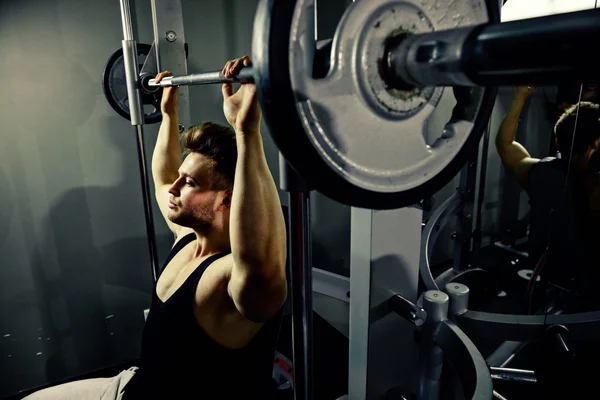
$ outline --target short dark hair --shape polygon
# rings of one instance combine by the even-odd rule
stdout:
[[[571,152],[571,145],[573,154],[580,154],[584,152],[592,146],[594,141],[600,138],[600,112],[599,105],[591,102],[580,102],[578,107],[578,104],[573,105],[564,112],[555,125],[554,131],[556,135],[558,146],[563,156],[568,157]],[[573,138],[574,131],[576,136]],[[577,128],[575,133],[575,127]]]
[[[231,128],[212,122],[204,122],[190,127],[183,133],[183,147],[187,155],[192,152],[201,154],[207,157],[212,161],[213,175],[212,190],[231,190],[233,187],[237,157],[237,148],[235,132]]]

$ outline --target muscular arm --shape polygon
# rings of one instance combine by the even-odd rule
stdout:
[[[155,197],[164,218],[171,231],[179,237],[181,227],[173,223],[167,218],[168,208],[169,188],[178,177],[178,170],[182,162],[180,138],[179,133],[179,122],[177,108],[177,100],[178,92],[177,88],[169,87],[164,89],[161,107],[162,115],[162,120],[152,158],[152,174],[155,186]],[[160,73],[157,77],[158,82],[163,76],[167,76],[171,74]]]
[[[177,114],[173,115],[164,115],[159,130],[155,147],[153,152],[152,163],[152,172],[154,181],[157,188],[172,184],[178,177],[178,169],[182,162],[180,139],[179,135],[178,118]]]
[[[518,124],[519,119],[526,100],[526,98],[521,96],[515,96],[509,110],[500,127],[496,140],[496,147],[505,167],[524,189],[527,189],[528,177],[529,172],[532,166],[540,160],[532,158],[526,149],[519,143],[515,141]]]
[[[282,306],[287,294],[285,267],[286,257],[286,233],[285,224],[276,186],[266,161],[260,129],[260,110],[254,85],[245,84],[234,95],[232,85],[223,85],[225,115],[236,132],[238,153],[230,213],[230,229],[231,249],[234,263],[228,285],[228,292],[236,307],[247,319],[258,322],[264,321],[272,317]],[[224,74],[237,73],[244,65],[250,65],[250,59],[245,57],[229,63],[224,70]],[[226,70],[231,66],[232,72]]]
[[[286,240],[286,232],[284,220],[277,190],[265,158],[260,132],[237,134],[238,155],[230,218],[230,228],[231,246],[234,264],[229,285],[229,293],[240,312],[250,320],[261,321],[268,319],[279,309],[285,300],[287,288],[285,280]]]

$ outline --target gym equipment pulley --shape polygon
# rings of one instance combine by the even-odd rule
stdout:
[[[246,68],[234,79],[225,79],[219,71],[166,78],[158,85],[151,79],[141,80],[142,91],[157,94],[157,86],[206,84],[228,82],[255,82],[268,131],[282,154],[309,185],[332,199],[351,206],[375,209],[392,209],[414,204],[438,190],[457,174],[466,161],[476,150],[493,108],[497,85],[570,83],[598,79],[600,66],[590,58],[587,49],[600,39],[600,10],[590,10],[499,24],[498,0],[391,0],[354,2],[346,10],[331,41],[325,46],[315,46],[314,27],[314,0],[260,0],[255,18],[252,55],[253,67]]]

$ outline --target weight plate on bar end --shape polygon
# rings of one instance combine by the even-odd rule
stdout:
[[[492,110],[496,88],[445,88],[429,87],[403,91],[389,89],[380,76],[380,61],[389,40],[415,33],[449,29],[499,21],[499,0],[454,0],[447,4],[440,0],[413,0],[359,1],[351,4],[340,21],[333,41],[330,71],[323,79],[315,79],[306,72],[307,58],[304,34],[313,30],[313,0],[260,0],[255,20],[253,43],[253,62],[259,97],[269,131],[279,149],[292,166],[314,189],[339,202],[356,207],[376,209],[392,209],[412,205],[440,189],[456,175],[469,157],[475,152]]]
[[[103,78],[103,88],[106,99],[113,109],[120,115],[126,119],[131,120],[128,99],[127,86],[122,49],[118,49],[108,60],[104,69]],[[140,92],[144,114],[144,124],[150,124],[157,123],[162,121],[162,115],[160,110],[160,106],[162,93],[162,87],[158,90],[151,92],[147,92],[141,89]],[[152,46],[138,43],[137,48],[139,70],[141,70],[146,58],[150,53]]]

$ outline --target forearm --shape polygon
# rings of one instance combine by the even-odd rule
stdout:
[[[234,271],[238,276],[251,277],[278,277],[285,276],[286,245],[286,235],[285,224],[276,186],[267,164],[260,132],[248,135],[237,135],[238,157],[235,176],[230,217],[230,233],[232,254],[234,258]]]
[[[152,158],[152,172],[154,181],[156,186],[174,182],[178,176],[178,169],[182,162],[181,148],[179,132],[179,122],[177,114],[171,115],[163,114],[163,120],[162,120]]]
[[[519,143],[515,141],[520,116],[525,103],[525,99],[515,98],[512,103],[507,114],[504,119],[500,127],[496,140],[496,146],[500,156],[505,164],[505,165],[509,166],[513,165],[526,157],[530,157],[530,155],[526,149]]]

